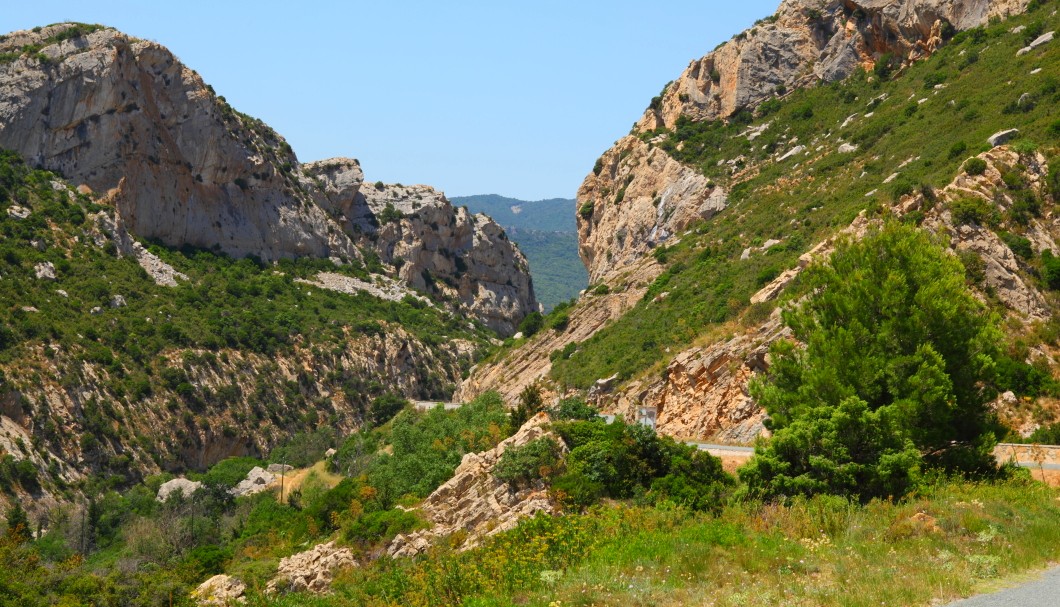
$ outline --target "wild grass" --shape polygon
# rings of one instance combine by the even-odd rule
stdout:
[[[255,597],[250,605],[325,605],[390,606],[466,605],[480,607],[518,604],[542,607],[560,605],[762,605],[837,606],[921,605],[965,596],[1016,573],[1038,569],[1060,557],[1060,502],[1056,491],[1023,478],[1003,483],[940,482],[901,502],[875,501],[863,507],[828,495],[794,500],[788,505],[737,501],[716,517],[674,508],[648,508],[625,504],[602,505],[582,515],[535,518],[471,551],[456,553],[443,546],[416,560],[400,561],[385,559],[340,575],[331,599],[296,595],[274,599]]]

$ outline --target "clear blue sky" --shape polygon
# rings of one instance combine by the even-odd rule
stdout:
[[[497,0],[466,2],[377,0],[372,2],[144,0],[8,1],[0,12],[0,29],[4,32],[67,20],[102,23],[167,46],[239,110],[261,118],[287,138],[303,162],[341,155],[359,158],[369,181],[433,184],[451,196],[494,193],[525,199],[572,197],[598,156],[627,131],[666,82],[677,77],[688,63],[775,10],[780,0],[708,1],[599,1],[579,0],[520,2]]]

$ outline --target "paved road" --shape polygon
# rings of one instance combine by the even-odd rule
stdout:
[[[1060,603],[1060,566],[1047,571],[1039,578],[1016,587],[951,603],[942,607],[1057,607]]]

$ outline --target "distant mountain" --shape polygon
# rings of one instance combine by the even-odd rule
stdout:
[[[575,213],[575,200],[558,198],[534,201],[525,201],[492,194],[450,198],[454,206],[466,206],[473,212],[485,213],[507,229],[534,230],[552,232],[576,232]]]
[[[549,311],[558,303],[574,298],[588,283],[588,274],[579,257],[575,216],[575,199],[553,199],[534,201],[527,201],[491,194],[451,198],[453,206],[466,206],[471,212],[487,214],[505,229],[513,241],[517,243],[529,262],[537,298]]]

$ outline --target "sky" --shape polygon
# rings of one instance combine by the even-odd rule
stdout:
[[[64,21],[100,23],[164,45],[239,110],[264,120],[288,140],[302,162],[344,155],[360,159],[367,181],[432,185],[452,196],[493,193],[522,199],[571,198],[597,158],[636,123],[652,97],[694,60],[775,10],[780,0],[746,0],[736,3],[704,0],[610,1],[580,0],[521,2],[504,1],[286,1],[36,0],[10,3],[0,11],[0,30],[6,32]]]

